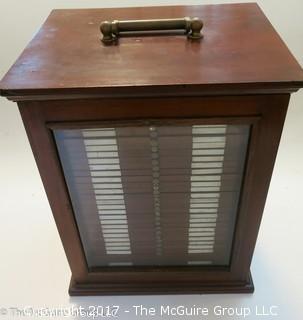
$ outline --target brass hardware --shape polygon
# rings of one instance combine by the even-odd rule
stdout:
[[[202,37],[201,30],[203,26],[202,20],[198,18],[194,18],[184,17],[186,18],[168,19],[144,20],[129,20],[121,21],[115,20],[111,22],[109,21],[104,21],[101,23],[100,30],[103,36],[102,39],[103,43],[110,44],[116,41],[118,37],[124,33],[133,32],[156,31],[170,31],[183,30],[189,39],[199,39]]]

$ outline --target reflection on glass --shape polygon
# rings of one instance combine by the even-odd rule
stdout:
[[[249,125],[216,125],[121,127],[82,129],[55,130],[54,134],[87,261],[89,267],[145,265],[149,266],[166,265],[229,265],[234,229],[244,168],[249,132]]]

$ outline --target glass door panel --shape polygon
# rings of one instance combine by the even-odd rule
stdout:
[[[143,126],[78,129],[55,129],[54,134],[81,239],[89,267],[116,266],[144,266],[229,265],[234,231],[238,207],[250,128],[249,125],[222,125]]]

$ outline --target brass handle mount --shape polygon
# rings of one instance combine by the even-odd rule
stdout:
[[[105,44],[110,44],[115,43],[118,37],[126,33],[134,32],[159,31],[173,31],[182,30],[186,34],[189,39],[197,40],[202,38],[201,30],[203,26],[203,23],[201,19],[196,17],[192,18],[186,17],[185,18],[169,19],[162,19],[140,20],[128,20],[120,21],[116,20],[112,21],[103,21],[100,26],[100,30],[103,36],[101,41]]]

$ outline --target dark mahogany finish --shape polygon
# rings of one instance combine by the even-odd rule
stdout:
[[[3,80],[1,87],[2,95],[26,98],[42,95],[61,96],[65,94],[70,96],[81,95],[112,95],[171,94],[187,94],[245,92],[288,90],[296,90],[301,86],[303,79],[302,70],[256,4],[242,4],[224,5],[160,7],[142,8],[54,10],[41,29]],[[203,32],[204,38],[200,41],[189,41],[183,36],[178,35],[166,36],[137,37],[120,38],[118,46],[104,46],[100,41],[101,35],[99,29],[100,21],[111,20],[172,18],[184,16],[199,16],[204,22]]]
[[[41,29],[0,83],[1,94],[12,100],[17,101],[72,272],[70,295],[79,295],[156,293],[253,292],[253,286],[249,270],[276,155],[291,92],[303,87],[303,71],[256,4],[104,9],[54,10]],[[127,124],[135,121],[147,125],[178,122],[208,124],[251,124],[251,133],[230,265],[226,267],[197,266],[175,267],[103,267],[92,270],[88,268],[57,151],[52,130],[56,128],[78,128],[98,125],[112,125],[118,122]],[[116,46],[104,46],[100,41],[99,25],[103,20],[132,19],[173,18],[185,16],[198,16],[204,21],[203,40],[194,43],[179,35],[122,37]]]

